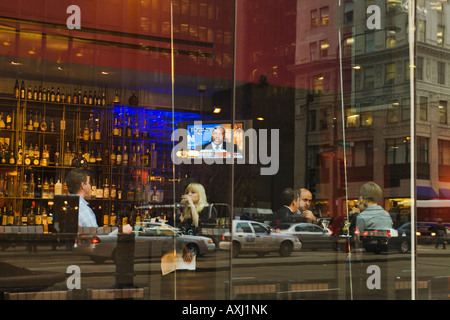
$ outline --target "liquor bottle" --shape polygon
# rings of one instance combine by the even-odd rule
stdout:
[[[118,136],[122,137],[123,135],[123,130],[122,121],[119,117],[118,124],[119,132]]]
[[[9,158],[9,162],[7,162],[11,165],[15,165],[16,163],[16,157],[15,159],[14,153],[11,149],[10,151]]]
[[[104,227],[110,226],[109,225],[110,221],[110,217],[106,209],[103,216],[103,223]]]
[[[105,199],[109,199],[110,197],[110,190],[108,182],[108,180],[109,179],[105,178],[105,183],[103,185],[103,198]]]
[[[7,130],[13,129],[12,124],[12,118],[10,114],[8,113],[6,117],[6,129],[9,129]]]
[[[78,156],[79,160],[80,167],[85,168],[87,167],[88,163],[87,159],[85,158],[83,153],[80,151]]]
[[[96,189],[96,196],[94,196],[98,199],[102,199],[104,195],[103,188],[100,178],[99,181],[98,185]]]
[[[28,183],[28,197],[33,198],[35,193],[35,188],[34,175],[35,174],[31,173],[29,185]]]
[[[88,149],[88,145],[87,147],[86,145],[85,150],[83,154],[83,158],[84,158],[86,162],[86,167],[90,162],[90,153]]]
[[[21,217],[21,223],[24,227],[25,226],[28,224],[28,212],[24,212]]]
[[[102,97],[101,104],[102,106],[106,106],[106,95],[104,89],[102,92]]]
[[[6,124],[3,118],[3,113],[0,113],[0,129],[4,129],[6,128]]]
[[[34,86],[33,96],[33,100],[38,101],[38,93],[37,88],[38,87]]]
[[[35,116],[33,122],[33,129],[34,131],[38,131],[40,125],[39,116],[38,118],[38,113],[36,110]]]
[[[53,176],[51,179],[50,177],[49,190],[49,198],[53,199],[55,194],[55,185],[53,180]]]
[[[71,166],[72,159],[70,150],[70,146],[69,142],[67,142],[66,151],[65,149],[64,158],[64,163],[63,161],[64,166]]]
[[[49,206],[47,214],[47,223],[49,227],[49,232],[50,230],[50,229],[53,223],[53,208],[52,204],[49,203]]]
[[[89,90],[89,94],[87,102],[88,105],[93,105],[93,99],[92,92],[93,91]]]
[[[142,157],[143,166],[146,167],[150,167],[151,156],[150,153],[148,146],[146,150],[146,151]]]
[[[58,102],[58,104],[61,100],[61,96],[59,87],[57,88],[56,95],[52,86],[52,91],[51,96],[52,100],[50,101],[54,102]]]
[[[67,186],[66,182],[64,182],[63,185],[62,190],[62,194],[65,195],[69,195],[68,187]]]
[[[135,138],[139,138],[140,137],[140,133],[139,126],[137,119],[136,118],[134,123],[133,130],[133,135]]]
[[[112,151],[111,149],[110,160],[110,165],[115,165],[116,163],[117,156],[113,145]]]
[[[98,93],[98,96],[96,97],[97,101],[96,100],[96,105],[101,106],[102,104],[102,98],[100,94],[100,90]]]
[[[40,152],[37,142],[34,148],[34,155],[33,162],[32,164],[36,166],[38,166],[40,163]]]
[[[122,191],[120,185],[120,183],[117,188],[117,200],[122,200]]]
[[[67,103],[70,104],[74,101],[71,100],[73,100],[70,90],[69,88],[69,90],[66,97]]]
[[[57,102],[65,103],[66,99],[66,94],[64,89],[60,95],[60,98],[58,99],[59,88],[58,87],[57,98]]]
[[[119,97],[118,90],[115,90],[115,94],[113,102],[116,103],[120,103],[120,99]]]
[[[35,201],[32,201],[32,203],[29,214],[28,215],[28,225],[34,225],[35,223],[35,205],[36,207]]]
[[[38,101],[42,101],[42,86],[39,86],[38,97]]]
[[[111,226],[115,226],[117,222],[117,218],[114,207],[114,204],[112,204],[111,209],[109,225]]]
[[[18,79],[15,80],[14,93],[14,97],[15,99],[19,99],[20,95],[20,90],[19,86]]]
[[[28,86],[27,95],[27,100],[32,100],[32,92],[31,85]]]
[[[47,199],[50,198],[50,185],[46,177],[43,184],[42,191],[42,197],[43,199]]]
[[[44,234],[48,234],[48,216],[47,211],[45,207],[43,207],[42,210],[42,224],[44,228]]]
[[[93,179],[91,185],[91,196],[89,197],[94,198],[96,198],[97,194],[97,188],[96,181],[97,180]]]
[[[31,131],[33,131],[33,122],[32,113],[30,112],[26,127],[26,130]]]
[[[97,147],[96,163],[97,164],[102,164],[103,159],[102,157],[102,153],[100,151],[99,147]]]
[[[22,189],[21,193],[22,197],[28,197],[28,187],[29,187],[26,175],[25,173],[24,178],[22,184]]]
[[[56,166],[60,166],[61,164],[60,157],[59,142],[57,144],[56,150],[54,156],[54,165]]]
[[[127,166],[128,165],[128,161],[129,157],[128,153],[126,149],[127,149],[126,145],[125,144],[124,149],[122,156],[122,162],[124,166]]]
[[[97,125],[95,133],[95,139],[96,141],[100,141],[101,140],[101,136],[100,125],[97,121]]]
[[[42,183],[41,178],[42,177],[38,176],[36,186],[34,197],[37,198],[41,198],[42,196]]]
[[[120,146],[117,147],[116,163],[116,164],[120,166],[121,164],[122,166],[122,155]]]
[[[88,98],[86,92],[85,90],[82,98],[82,104],[86,105],[88,101]]]
[[[96,162],[96,158],[94,150],[92,149],[90,154],[89,161],[90,164],[95,164]]]
[[[14,225],[15,216],[14,213],[12,206],[12,204],[10,204],[10,209],[7,214],[8,219],[7,221],[7,225]]]
[[[126,129],[125,131],[126,137],[132,137],[133,133],[131,119],[129,116],[128,119]]]
[[[62,195],[62,182],[61,184],[60,179],[58,179],[56,184],[55,185],[55,189],[54,193],[55,197],[57,195]]]
[[[72,158],[71,165],[72,167],[79,168],[81,166],[80,161],[80,160],[79,156],[75,156]]]
[[[116,186],[113,180],[110,191],[110,198],[113,200],[115,200],[117,196],[117,193]]]
[[[25,99],[26,95],[24,81],[21,82],[20,95],[20,99]]]
[[[119,136],[119,133],[118,120],[116,117],[114,120],[113,132],[113,136]]]
[[[76,88],[75,87],[72,99],[72,103],[74,104],[78,104],[78,97],[76,92]]]
[[[42,91],[42,101],[47,101],[48,97],[48,93],[46,89],[45,90],[45,86]]]
[[[40,165],[44,167],[45,167],[49,165],[50,155],[47,145],[44,145],[44,148],[42,154],[42,158],[40,162]]]
[[[56,100],[56,95],[54,89],[54,87],[51,88],[50,97],[50,102],[55,102]]]
[[[149,138],[149,134],[148,129],[146,122],[146,119],[144,119],[144,125],[142,131],[142,138],[147,139],[145,138]]]
[[[41,207],[39,206],[38,205],[37,210],[35,217],[35,225],[42,225],[42,218]]]
[[[55,132],[55,127],[54,120],[55,119],[51,118],[50,128],[50,132],[53,132],[51,133]]]
[[[83,139],[84,141],[88,141],[90,137],[89,130],[88,122],[86,119],[86,123],[85,126],[83,130]]]

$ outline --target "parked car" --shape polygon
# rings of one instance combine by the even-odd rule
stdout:
[[[332,233],[329,229],[325,229],[317,225],[309,223],[282,223],[276,227],[277,231],[283,234],[296,236],[302,244],[302,249],[331,249],[334,241],[331,237]]]
[[[242,253],[255,253],[259,256],[263,256],[270,252],[278,252],[282,257],[290,256],[292,252],[301,250],[302,245],[297,237],[278,233],[273,229],[267,225],[256,221],[238,220],[233,220],[232,227],[232,237],[229,232],[222,235],[222,240],[219,244],[219,248],[223,250],[228,250],[232,249],[233,256],[236,257]]]
[[[406,253],[410,250],[411,246],[411,236],[410,227],[408,230],[408,226],[402,226],[397,229],[385,229],[387,230],[368,229],[364,230],[360,235],[360,239],[364,248],[368,252],[380,253],[384,251],[396,250],[402,253]]]
[[[200,236],[183,235],[176,229],[167,225],[152,225],[154,226],[138,231],[134,231],[135,251],[134,258],[143,258],[160,257],[165,253],[173,250],[173,240],[176,239],[177,250],[181,250],[185,245],[193,255],[202,256],[209,252],[214,251],[216,247],[211,238]],[[111,259],[116,262],[116,251],[118,236],[118,228],[108,234],[103,235],[79,234],[76,240],[75,251],[78,254],[83,254],[88,256],[96,263],[102,263],[109,259]]]

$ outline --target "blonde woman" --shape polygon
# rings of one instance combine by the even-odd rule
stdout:
[[[199,218],[202,212],[208,204],[204,187],[198,183],[191,183],[186,187],[185,194],[181,198],[181,202],[184,206],[184,209],[181,214],[180,219],[180,224],[179,229],[185,234],[194,235],[199,234]]]

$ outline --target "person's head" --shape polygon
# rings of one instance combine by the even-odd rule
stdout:
[[[382,191],[381,187],[377,184],[373,182],[368,182],[363,185],[360,189],[360,193],[359,206],[363,205],[365,207],[372,204],[377,204],[380,200],[382,196]]]
[[[90,183],[90,179],[86,170],[80,169],[74,169],[69,172],[66,178],[66,184],[68,188],[69,193],[76,194],[80,195],[84,197],[89,195],[91,188]]]
[[[201,211],[207,204],[207,200],[206,193],[204,188],[201,184],[197,183],[191,183],[186,187],[185,192],[185,194],[190,196],[191,197],[194,204],[197,208],[198,211]]]
[[[211,138],[212,138],[212,143],[219,145],[224,141],[225,137],[225,129],[224,127],[219,125],[219,126],[214,127]]]
[[[298,190],[296,190],[289,188],[287,188],[282,191],[281,197],[281,201],[283,205],[290,207],[294,210],[292,211],[297,211],[299,208],[299,197],[300,195]]]
[[[301,188],[300,191],[300,203],[299,205],[301,210],[308,210],[311,205],[312,199],[312,194],[309,190],[305,188]]]

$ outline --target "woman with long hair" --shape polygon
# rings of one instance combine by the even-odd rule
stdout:
[[[194,235],[199,234],[199,220],[200,214],[204,208],[208,205],[206,195],[205,189],[201,184],[197,183],[191,183],[186,187],[185,194],[181,198],[181,202],[184,206],[184,209],[181,214],[180,219],[180,230],[185,234]]]

